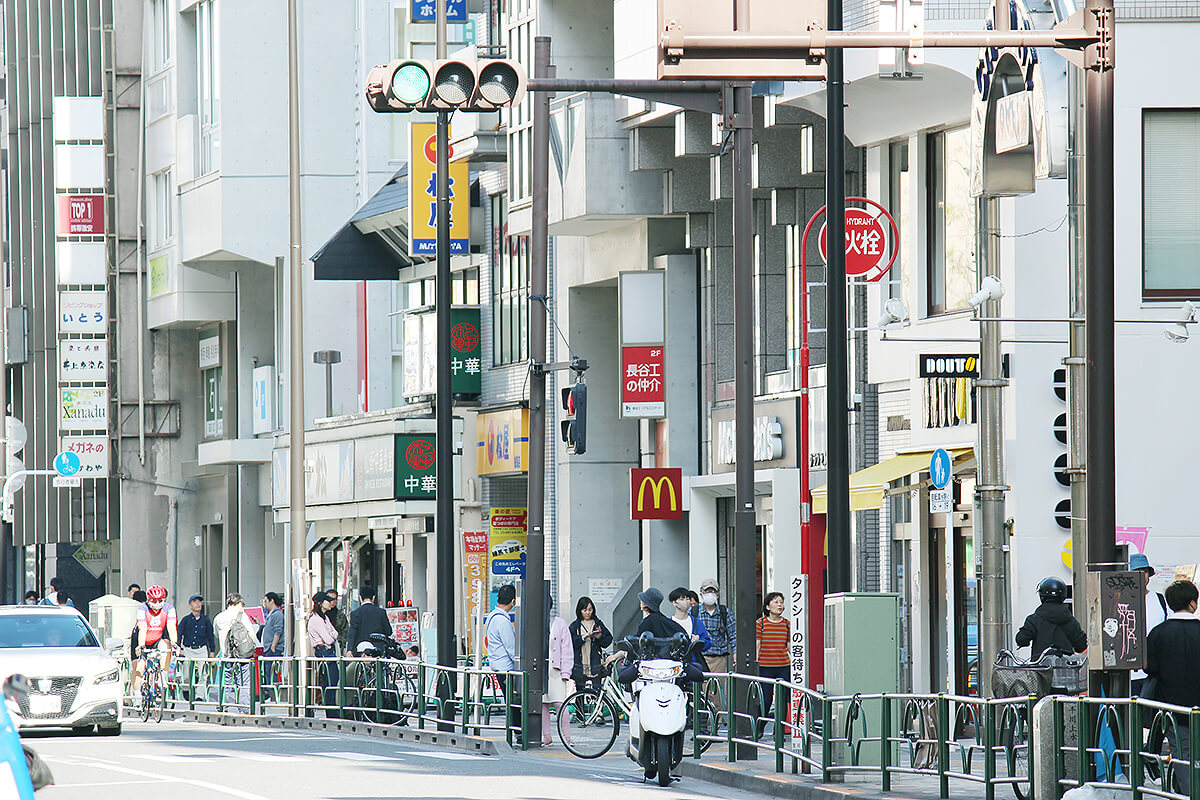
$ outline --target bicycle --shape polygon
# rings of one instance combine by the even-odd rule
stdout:
[[[404,654],[400,645],[383,634],[372,634],[368,639],[376,648],[375,652],[369,654],[378,656],[381,660],[379,668],[365,662],[361,663],[357,672],[357,684],[359,701],[362,708],[358,713],[363,721],[382,724],[402,724],[405,720],[401,712],[409,706],[405,698],[416,697],[416,685],[403,664]]]
[[[162,685],[164,676],[161,663],[162,652],[156,649],[144,649],[141,658],[144,663],[139,701],[139,711],[143,722],[148,721],[152,715],[157,723],[161,722],[166,699],[166,694]]]
[[[578,690],[566,698],[558,712],[557,727],[559,740],[571,754],[584,759],[601,758],[611,749],[619,733],[621,718],[628,720],[634,700],[617,679],[616,675],[622,662],[622,658],[616,660],[611,670],[607,671],[601,682],[599,691],[588,688]],[[703,706],[699,714],[699,744],[701,753],[706,751],[713,741],[705,737],[716,733],[718,717],[714,705],[705,697],[701,697]],[[692,704],[694,696],[689,692],[688,722],[690,727],[696,718]]]
[[[992,678],[992,694],[996,698],[1078,694],[1086,689],[1086,677],[1082,657],[1048,648],[1034,661],[1024,661],[1008,650],[1003,650],[997,655]],[[1009,777],[1020,779],[1010,783],[1017,800],[1029,800],[1031,793],[1029,765],[1032,733],[1027,705],[1004,706],[999,723],[999,743],[1004,752]]]

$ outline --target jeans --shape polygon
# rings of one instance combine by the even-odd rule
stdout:
[[[1177,791],[1185,795],[1190,795],[1191,789],[1191,747],[1188,715],[1176,715],[1176,726],[1168,725],[1166,736],[1173,762],[1180,761],[1178,765],[1173,764],[1173,770]]]
[[[228,663],[224,664],[225,672],[225,685],[224,694],[233,698],[232,703],[238,706],[244,713],[248,713],[249,707],[249,665],[244,663]],[[222,698],[223,706],[226,701]]]
[[[276,678],[276,673],[280,670],[282,662],[273,660],[284,657],[283,648],[275,651],[264,650],[260,660],[260,665],[261,682],[263,686],[269,686],[282,680]]]
[[[336,656],[334,648],[326,645],[316,645],[314,649],[314,656],[318,659],[331,659],[327,661],[318,661],[317,666],[317,672],[318,682],[321,688],[320,701],[325,707],[326,718],[339,718],[339,712],[337,706],[338,663],[333,660]]]
[[[790,668],[786,666],[759,666],[759,677],[770,680],[790,680]],[[770,717],[772,710],[775,690],[774,683],[763,682],[761,685],[763,705],[762,717]]]

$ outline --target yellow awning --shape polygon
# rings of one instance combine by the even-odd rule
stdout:
[[[899,454],[880,463],[854,473],[850,477],[850,506],[852,511],[872,510],[882,508],[886,485],[905,476],[928,469],[933,449],[919,452]],[[823,514],[827,512],[827,486],[812,489],[812,513]],[[953,461],[963,454],[973,452],[971,447],[948,449]]]

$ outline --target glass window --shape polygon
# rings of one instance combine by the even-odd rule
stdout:
[[[888,210],[896,221],[899,232],[899,253],[895,263],[887,275],[886,288],[888,298],[899,298],[907,304],[911,301],[908,293],[911,267],[909,263],[909,245],[912,241],[912,224],[909,202],[911,187],[909,160],[909,145],[907,141],[892,143],[889,147],[889,161]]]
[[[173,236],[173,203],[175,190],[172,172],[170,168],[151,174],[151,226],[150,251],[161,249],[169,244]]]
[[[1200,109],[1145,109],[1143,113],[1143,296],[1147,299],[1180,300],[1200,297],[1200,196]]]
[[[963,128],[931,134],[927,139],[928,156],[927,171],[928,232],[927,245],[927,310],[930,316],[966,308],[976,286],[975,245],[976,222],[975,203],[969,192],[969,157],[970,151],[969,128]]]
[[[83,619],[73,614],[32,613],[28,614],[11,614],[0,617],[0,648],[75,647],[87,647],[98,648],[99,644],[95,636]]]
[[[204,175],[219,169],[219,73],[216,34],[217,29],[215,3],[211,0],[204,0],[197,5],[197,66],[200,134],[200,174]]]
[[[152,72],[156,72],[168,66],[173,58],[173,39],[171,6],[173,0],[153,0],[151,13],[152,17]]]
[[[212,368],[202,370],[202,383],[204,394],[204,439],[222,438],[224,434],[223,425],[223,382],[222,369],[219,365]]]

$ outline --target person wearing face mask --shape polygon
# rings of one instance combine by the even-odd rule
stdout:
[[[718,602],[719,585],[715,579],[704,579],[700,586],[700,605],[691,610],[692,617],[708,632],[710,644],[701,652],[708,666],[707,672],[717,674],[733,672],[735,668],[732,656],[736,649],[736,620],[728,607]],[[719,711],[723,710],[721,694],[715,682],[711,682],[708,691],[709,699]]]
[[[668,598],[674,609],[672,620],[682,628],[690,637],[693,643],[699,641],[702,645],[701,652],[711,646],[710,635],[706,629],[697,619],[693,618],[690,612],[692,605],[686,588],[678,587],[671,592]],[[707,661],[698,653],[693,656],[693,662],[697,664],[701,670],[707,671]]]
[[[146,590],[147,601],[138,607],[137,614],[138,638],[136,655],[141,656],[147,648],[157,648],[165,651],[162,667],[164,674],[169,674],[173,644],[178,643],[178,625],[176,609],[171,604],[166,602],[167,591],[163,586],[155,585]],[[146,660],[139,658],[135,670],[134,692],[135,696],[140,689],[140,683]]]

